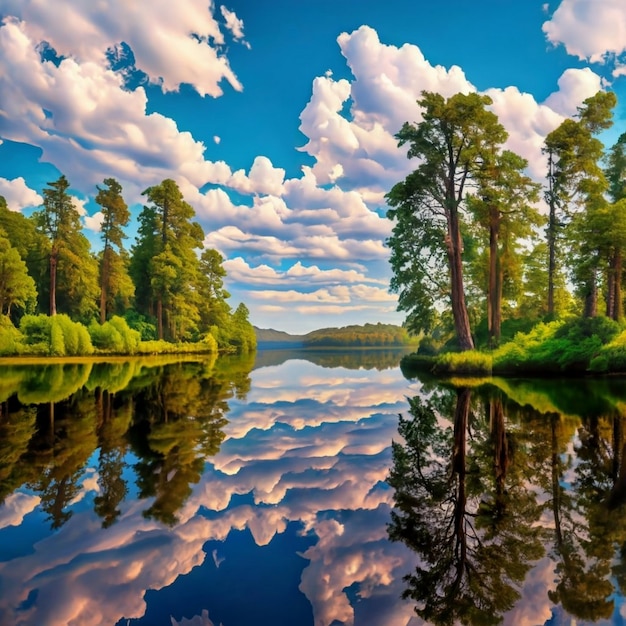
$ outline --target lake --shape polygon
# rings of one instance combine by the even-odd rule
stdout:
[[[0,625],[326,626],[416,626],[426,624],[625,624],[626,552],[626,383],[625,379],[549,380],[460,379],[443,381],[400,371],[401,350],[311,351],[261,351],[255,356],[179,362],[150,359],[97,363],[1,366],[0,371]]]

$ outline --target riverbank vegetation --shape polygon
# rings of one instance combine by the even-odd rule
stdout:
[[[247,307],[242,302],[233,312],[227,301],[230,295],[224,287],[225,271],[222,257],[216,250],[203,248],[204,232],[194,219],[195,213],[173,180],[167,179],[143,192],[147,201],[140,214],[137,238],[129,251],[123,246],[131,213],[122,195],[122,187],[115,179],[106,178],[95,199],[99,206],[101,250],[95,253],[82,228],[79,211],[68,192],[70,182],[62,176],[43,190],[43,206],[29,217],[9,210],[4,199],[0,195],[0,355],[73,356],[96,354],[132,354],[230,352],[247,352],[255,349],[256,342]]]
[[[508,135],[490,106],[491,98],[473,93],[446,97],[425,91],[418,103],[423,111],[420,123],[405,123],[397,135],[399,146],[406,146],[408,158],[416,160],[416,169],[387,193],[393,230],[387,242],[391,250],[392,290],[399,294],[399,310],[407,312],[406,328],[423,339],[415,356],[406,360],[444,372],[549,374],[626,372],[626,339],[622,287],[624,280],[623,256],[626,249],[626,132],[607,150],[599,136],[612,126],[616,97],[611,91],[601,91],[584,101],[574,116],[563,120],[544,140],[546,185],[539,185],[527,175],[528,162],[504,146]]]

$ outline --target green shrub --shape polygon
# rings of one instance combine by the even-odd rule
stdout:
[[[14,326],[8,316],[0,315],[0,356],[13,356],[19,352],[19,348],[22,338],[20,331]]]
[[[156,324],[154,321],[150,321],[149,319],[133,310],[130,310],[125,313],[124,318],[130,328],[139,332],[140,334],[140,341],[148,341],[157,339],[157,333]]]
[[[25,345],[39,345],[43,344],[48,348],[50,344],[50,337],[51,317],[41,314],[39,315],[27,315],[23,316],[20,322],[20,330],[22,334]]]
[[[102,351],[117,352],[123,352],[124,341],[122,336],[118,330],[108,321],[103,324],[93,321],[90,325],[88,329],[91,341],[95,348]]]
[[[53,356],[65,356],[65,346],[62,326],[58,322],[54,317],[51,318],[49,353]]]
[[[52,334],[52,338],[54,338],[58,328],[61,332],[63,344],[63,355],[77,355],[79,342],[77,328],[77,323],[73,322],[66,314],[58,314],[53,317],[51,329]]]
[[[111,326],[117,330],[121,337],[123,344],[123,352],[126,354],[135,354],[138,348],[141,340],[141,333],[138,331],[130,328],[126,320],[119,316],[113,316],[109,322]]]
[[[94,353],[94,348],[87,328],[83,324],[78,324],[77,329],[78,345],[77,350],[77,354],[84,355],[90,355]]]

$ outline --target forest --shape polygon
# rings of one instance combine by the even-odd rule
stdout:
[[[0,196],[0,356],[27,355],[74,356],[101,352],[122,354],[176,352],[247,352],[255,349],[256,342],[247,307],[242,303],[233,311],[228,302],[230,295],[224,287],[224,260],[217,250],[203,248],[204,231],[194,219],[195,211],[184,199],[175,181],[168,179],[143,191],[146,202],[139,216],[139,226],[135,243],[127,250],[124,244],[131,215],[119,182],[112,178],[105,179],[95,198],[102,214],[100,251],[94,252],[83,231],[79,215],[68,192],[71,183],[62,175],[43,190],[43,206],[29,217],[8,209],[5,199]]]
[[[486,95],[459,93],[448,98],[426,91],[418,102],[422,110],[422,121],[415,124],[406,122],[396,136],[399,146],[407,146],[407,157],[417,162],[416,168],[387,193],[388,217],[395,223],[389,241],[393,274],[390,288],[399,295],[399,309],[407,314],[405,326],[423,337],[418,353],[433,357],[440,371],[506,373],[511,372],[626,371],[626,340],[622,287],[624,280],[623,258],[626,247],[626,132],[607,148],[599,137],[612,126],[616,94],[602,90],[584,101],[574,116],[567,118],[546,136],[542,149],[546,161],[545,184],[536,183],[528,174],[528,161],[504,146],[509,135],[489,106],[492,100]]]

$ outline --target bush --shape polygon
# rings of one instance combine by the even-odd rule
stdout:
[[[141,339],[141,333],[138,331],[130,328],[126,320],[119,316],[113,316],[109,322],[111,326],[117,330],[121,337],[123,345],[123,352],[126,354],[135,354],[139,346]]]
[[[53,356],[65,356],[65,345],[62,325],[52,316],[50,327],[49,354]]]
[[[140,341],[148,341],[157,339],[157,333],[155,321],[150,321],[144,316],[133,310],[130,310],[125,313],[124,318],[129,327],[130,328],[139,332],[140,334]]]
[[[13,356],[19,352],[19,348],[22,338],[20,331],[13,325],[8,316],[0,315],[0,356]]]
[[[119,331],[108,321],[103,324],[93,321],[90,325],[88,329],[91,341],[95,348],[102,351],[117,352],[122,352],[124,345],[124,341]]]
[[[27,315],[23,316],[20,322],[20,329],[25,344],[30,346],[37,345],[45,345],[47,352],[50,342],[50,337],[51,317],[41,314],[39,315]]]

